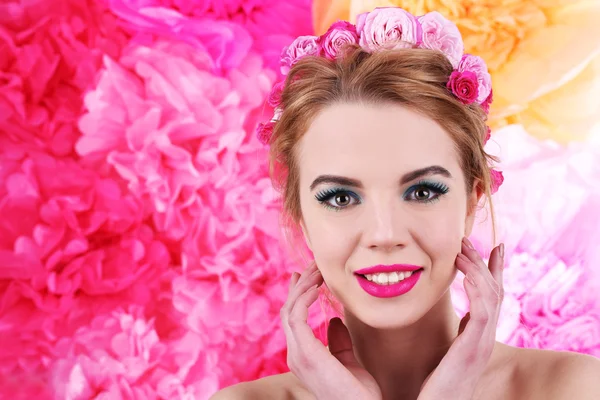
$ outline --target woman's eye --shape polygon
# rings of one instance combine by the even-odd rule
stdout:
[[[432,183],[424,182],[416,185],[409,189],[407,197],[409,201],[414,201],[420,203],[429,203],[433,201],[439,200],[441,196],[445,195],[450,189],[445,185],[440,183]]]
[[[345,206],[349,204],[350,203],[350,199],[348,195],[346,194],[338,194],[340,195],[335,195],[333,199],[336,206]]]
[[[322,205],[328,208],[339,210],[355,204],[360,202],[358,195],[356,195],[346,191],[337,190],[333,189],[329,189],[322,192],[318,193],[315,197]]]
[[[430,193],[429,189],[425,188],[421,188],[414,191],[415,195],[415,199],[419,201],[428,200],[430,197]]]

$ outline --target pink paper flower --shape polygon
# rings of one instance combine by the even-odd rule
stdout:
[[[502,184],[504,180],[504,178],[502,172],[494,169],[491,169],[490,174],[491,172],[491,182],[492,180],[491,189],[491,194],[493,194],[497,192],[499,188]]]
[[[421,26],[415,17],[410,13],[403,9],[395,7],[386,7],[382,8],[378,8],[368,13],[360,14],[357,18],[357,30],[359,34],[361,47],[369,51],[375,51],[380,48],[384,49],[405,48],[420,44],[421,40]]]
[[[62,338],[57,345],[56,351],[61,356],[50,369],[52,373],[51,383],[56,394],[63,398],[87,398],[96,396],[114,398],[154,398],[153,370],[166,352],[165,344],[161,343],[152,322],[144,319],[142,307],[131,307],[130,312],[116,311],[107,316],[101,315],[96,317],[89,326],[82,327],[71,337]]]
[[[479,85],[475,73],[468,71],[463,72],[453,71],[447,83],[447,87],[458,99],[458,100],[467,105],[473,103],[477,98]]]
[[[249,48],[264,56],[265,64],[274,71],[279,71],[279,59],[282,48],[298,36],[312,30],[311,10],[306,0],[294,0],[273,2],[269,0],[225,0],[192,1],[172,0],[150,0],[146,1],[128,0],[111,0],[109,4],[112,12],[126,22],[129,29],[142,34],[154,34],[166,39],[182,41],[201,48],[211,54],[216,62],[230,68],[235,67]]]
[[[454,69],[458,68],[459,63],[463,55],[464,47],[462,37],[456,25],[452,22],[444,17],[438,11],[433,11],[417,18],[422,28],[422,42],[419,47],[441,51],[445,54],[453,65]]]
[[[67,156],[71,154],[78,135],[76,120],[82,106],[81,92],[87,90],[93,83],[95,75],[101,65],[102,54],[117,54],[124,44],[123,31],[116,23],[116,18],[105,10],[105,5],[101,3],[88,4],[83,8],[79,2],[65,1],[58,2],[51,1],[43,4],[23,2],[3,2],[0,11],[0,70],[2,74],[0,81],[0,132],[18,142],[36,146],[58,156]]]
[[[487,99],[491,92],[492,88],[492,84],[491,77],[487,69],[487,67],[484,61],[481,57],[468,54],[464,54],[459,64],[458,69],[459,72],[470,72],[475,74],[478,84],[478,93],[475,101],[481,104]]]
[[[76,146],[78,153],[89,162],[107,161],[128,184],[129,190],[151,210],[155,227],[169,237],[178,240],[184,237],[208,208],[200,188],[211,191],[231,180],[236,182],[239,165],[237,154],[258,115],[250,113],[260,108],[272,85],[274,74],[269,70],[264,70],[259,55],[248,53],[237,68],[229,70],[225,76],[213,75],[211,61],[207,54],[188,44],[161,40],[154,43],[139,44],[134,41],[125,51],[119,63],[106,57],[104,71],[99,77],[97,90],[88,93],[85,100],[87,112],[80,120],[81,137]]]
[[[316,36],[300,36],[294,40],[291,44],[282,50],[281,61],[281,72],[283,75],[287,75],[292,66],[300,59],[306,56],[318,55],[319,49]]]
[[[319,47],[319,53],[329,59],[335,59],[343,47],[349,44],[353,44],[358,43],[358,36],[356,26],[346,21],[338,21],[332,25],[325,34],[318,38],[317,42]]]

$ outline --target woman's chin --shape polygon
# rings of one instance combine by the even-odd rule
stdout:
[[[422,317],[415,308],[412,308],[410,312],[408,312],[397,306],[392,309],[394,310],[370,307],[366,307],[365,304],[361,304],[361,306],[351,312],[357,320],[368,326],[375,329],[387,330],[400,329],[412,325]]]

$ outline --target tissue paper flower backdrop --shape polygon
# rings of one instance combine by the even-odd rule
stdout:
[[[37,2],[3,2],[0,6],[0,337],[0,397],[15,399],[206,399],[221,387],[286,371],[285,339],[278,320],[291,271],[303,268],[286,246],[279,229],[279,200],[268,179],[266,150],[253,135],[257,124],[274,111],[265,103],[272,85],[277,79],[280,49],[298,35],[312,34],[310,1],[215,1],[49,0]],[[600,288],[600,234],[595,225],[600,207],[600,148],[590,142],[564,147],[532,138],[529,131],[515,125],[496,131],[486,146],[501,157],[505,183],[495,198],[500,240],[505,242],[509,261],[505,279],[507,294],[498,332],[499,340],[519,346],[575,351],[600,356],[600,305],[595,294]],[[580,75],[557,90],[539,81],[523,88],[504,88],[505,104],[518,105],[522,121],[535,132],[533,106],[571,100],[578,92],[559,93],[593,71],[579,59]],[[481,252],[488,254],[489,220],[483,212],[472,239]],[[313,306],[308,320],[322,339],[327,314]],[[459,281],[453,284],[457,313],[464,314],[469,306]],[[563,131],[574,126],[549,118],[542,127]],[[541,47],[537,55],[562,61],[565,54]],[[477,13],[459,20],[459,26],[480,26]],[[486,13],[490,38],[503,33]],[[482,49],[481,36],[472,35],[469,46]],[[449,17],[458,16],[460,0],[455,8],[441,8]],[[525,59],[516,57],[514,68],[528,69]],[[526,29],[530,36],[543,27],[533,24]],[[581,113],[593,109],[595,102],[582,104]],[[498,72],[508,60],[497,58]],[[565,35],[564,46],[577,44]]]
[[[521,123],[525,125],[529,133],[540,138],[551,138],[563,143],[573,140],[584,140],[593,133],[600,133],[600,98],[596,95],[600,89],[600,33],[600,2],[585,0],[512,1],[507,0],[315,0],[313,17],[317,35],[324,33],[329,25],[339,19],[354,21],[357,15],[377,7],[394,6],[402,7],[416,15],[421,15],[431,11],[437,11],[456,23],[464,39],[465,51],[480,56],[486,61],[493,79],[494,97],[490,122],[493,128],[510,123]]]

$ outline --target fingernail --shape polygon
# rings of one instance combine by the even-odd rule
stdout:
[[[499,254],[502,260],[503,258],[504,260],[504,243],[501,243],[499,247]]]
[[[471,242],[470,242],[468,238],[465,237],[464,236],[463,241],[467,247],[468,247],[472,249],[474,249],[474,247]]]
[[[473,286],[477,286],[477,284],[475,282],[474,278],[469,274],[467,274],[466,277],[468,280]]]

